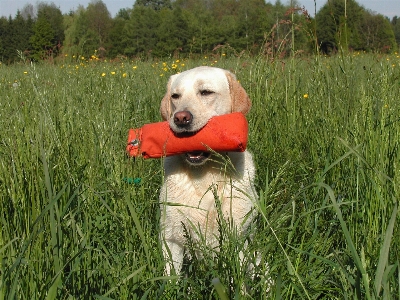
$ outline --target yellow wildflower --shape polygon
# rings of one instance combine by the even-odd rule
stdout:
[[[309,96],[307,93],[303,95],[303,98],[307,99]]]
[[[105,75],[107,74],[103,72],[101,75],[103,77],[107,76]]]

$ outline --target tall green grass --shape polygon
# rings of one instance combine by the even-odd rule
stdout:
[[[0,129],[0,214],[1,218],[0,253],[0,299],[335,299],[396,299],[400,297],[399,245],[399,220],[400,60],[397,56],[355,55],[283,61],[248,58],[209,58],[197,61],[137,62],[80,62],[68,65],[0,65]],[[169,74],[203,64],[226,68],[234,72],[253,100],[253,108],[248,117],[250,128],[249,150],[253,152],[257,167],[258,218],[251,233],[254,237],[248,248],[243,249],[244,237],[239,237],[221,220],[220,253],[188,239],[189,252],[194,256],[186,261],[184,278],[164,277],[164,264],[158,236],[158,196],[162,178],[162,160],[127,159],[125,152],[127,129],[160,120],[159,106]],[[249,276],[246,267],[255,261],[254,250],[261,253],[262,263],[255,267],[255,277]],[[245,250],[246,262],[241,266],[238,254],[240,250]],[[195,257],[196,249],[204,252],[203,259]]]

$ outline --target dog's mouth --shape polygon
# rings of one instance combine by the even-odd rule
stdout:
[[[192,151],[194,152],[189,152],[185,153],[185,157],[186,161],[190,163],[190,164],[199,165],[203,164],[210,156],[211,155],[209,152],[201,151]]]

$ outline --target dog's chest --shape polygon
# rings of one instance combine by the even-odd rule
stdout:
[[[195,171],[189,172],[185,172],[171,176],[172,177],[167,178],[167,189],[169,189],[168,199],[176,201],[178,203],[194,207],[202,208],[207,210],[212,209],[215,205],[215,197],[222,197],[223,188],[225,185],[225,178],[216,172],[209,172],[205,173]]]
[[[193,226],[200,228],[201,232],[217,233],[217,217],[218,213],[217,206],[219,202],[222,207],[226,198],[224,194],[224,186],[223,177],[210,171],[207,175],[200,176],[200,174],[186,173],[184,172],[166,177],[164,189],[165,194],[160,197],[172,204],[165,206],[161,202],[162,212],[162,225],[168,227],[167,231],[177,240],[183,239],[183,235],[177,234],[177,232],[181,232],[182,228],[183,223],[189,228]]]
[[[161,223],[166,239],[172,239],[184,243],[183,229],[182,224],[188,227],[193,226],[200,229],[204,233],[218,234],[218,221],[219,206],[224,217],[231,218],[235,224],[241,224],[246,215],[251,210],[253,205],[251,199],[241,192],[251,195],[251,184],[245,185],[246,182],[253,178],[253,167],[245,170],[241,164],[235,164],[235,169],[241,171],[242,174],[247,174],[251,177],[243,176],[241,177],[236,174],[231,174],[222,164],[209,164],[201,168],[190,168],[183,164],[178,157],[167,157],[165,160],[165,181],[160,193]],[[239,161],[234,159],[234,162]]]

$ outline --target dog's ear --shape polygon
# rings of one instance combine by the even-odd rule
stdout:
[[[170,99],[171,95],[171,89],[172,77],[171,77],[168,82],[167,87],[167,91],[163,98],[161,102],[160,111],[162,118],[165,121],[169,119],[171,114],[171,103]]]
[[[226,74],[228,80],[231,98],[231,112],[243,112],[241,113],[246,114],[250,111],[251,105],[251,101],[246,92],[239,82],[237,80],[235,75],[227,71]]]

